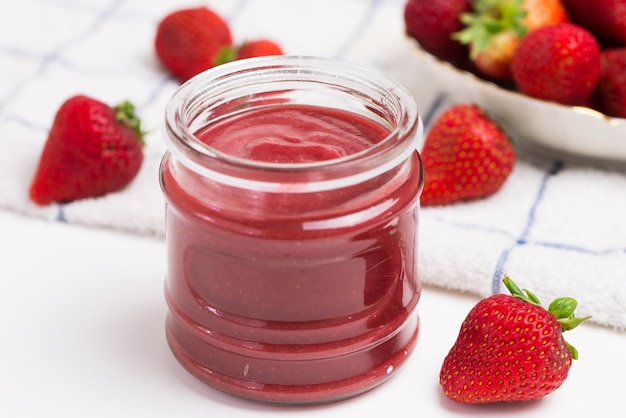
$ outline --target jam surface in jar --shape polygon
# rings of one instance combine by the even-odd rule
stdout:
[[[329,109],[321,109],[310,106],[295,105],[279,107],[274,106],[257,110],[228,118],[224,121],[215,124],[197,134],[199,140],[216,149],[234,156],[251,160],[275,163],[300,163],[315,162],[339,158],[361,151],[385,139],[389,133],[384,127],[369,120],[344,111]]]

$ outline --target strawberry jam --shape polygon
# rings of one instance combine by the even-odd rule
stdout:
[[[161,184],[166,200],[166,237],[168,264],[165,292],[169,310],[166,326],[167,340],[177,360],[194,376],[213,387],[236,396],[271,403],[315,403],[335,401],[370,390],[392,376],[412,351],[418,335],[417,303],[422,289],[417,273],[418,198],[422,185],[422,169],[414,144],[421,131],[421,123],[408,93],[382,76],[343,64],[315,59],[281,57],[228,64],[209,71],[182,86],[167,106],[166,119],[168,150],[161,165]],[[379,78],[352,86],[355,74]]]

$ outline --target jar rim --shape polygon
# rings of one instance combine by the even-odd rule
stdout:
[[[295,55],[280,55],[239,60],[217,66],[197,75],[179,86],[165,106],[165,135],[168,151],[185,166],[200,174],[234,186],[263,190],[286,189],[305,192],[336,188],[337,184],[371,178],[404,162],[417,150],[417,144],[423,132],[423,125],[414,99],[410,92],[397,82],[381,72],[356,64],[329,58]],[[365,107],[372,106],[371,113],[388,113],[379,116],[389,122],[389,134],[379,142],[359,151],[339,158],[305,163],[285,163],[258,161],[236,156],[220,151],[201,141],[196,135],[199,129],[191,127],[191,118],[198,118],[195,112],[207,110],[203,106],[208,99],[214,100],[220,95],[231,95],[232,99],[241,98],[255,86],[262,90],[269,86],[277,92],[295,86],[291,83],[301,87],[309,83],[318,87],[324,85],[349,93],[354,88],[355,98],[363,101]],[[317,181],[311,181],[310,171],[322,173]],[[359,92],[362,87],[367,93]],[[205,127],[212,122],[206,121]]]

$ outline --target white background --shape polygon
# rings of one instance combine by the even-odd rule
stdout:
[[[340,418],[384,415],[396,410],[404,416],[440,417],[475,416],[547,417],[564,416],[589,416],[599,411],[620,411],[623,405],[622,376],[626,375],[626,335],[608,328],[585,323],[565,336],[580,351],[580,359],[573,364],[568,380],[557,391],[538,402],[484,406],[457,405],[444,397],[438,383],[439,366],[456,337],[460,324],[477,299],[471,296],[425,287],[419,306],[421,321],[421,334],[416,348],[406,364],[392,379],[372,391],[351,400],[316,407],[278,407],[240,400],[207,387],[185,372],[171,354],[164,338],[165,304],[163,294],[165,271],[165,247],[161,239],[40,220],[0,211],[0,417],[155,417],[228,417],[232,418],[282,416]]]

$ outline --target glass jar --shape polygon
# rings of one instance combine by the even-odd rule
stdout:
[[[194,376],[213,387],[236,396],[269,403],[296,404],[331,402],[364,393],[390,378],[413,350],[418,334],[417,305],[422,288],[417,273],[417,242],[419,199],[423,181],[422,165],[415,147],[422,134],[422,123],[410,92],[380,73],[338,61],[308,57],[281,56],[237,61],[210,69],[182,85],[168,102],[165,116],[167,151],[161,164],[160,179],[166,203],[166,243],[168,264],[165,291],[169,311],[165,326],[168,343],[178,361]],[[283,113],[300,106],[342,119],[351,127],[356,119],[385,132],[381,140],[362,149],[326,159],[302,162],[258,161],[214,146],[203,133],[215,126],[230,127],[236,118],[269,109]],[[249,130],[244,143],[264,134]],[[339,139],[347,143],[354,140],[353,134]],[[209,135],[218,140],[224,135],[216,131]],[[299,116],[280,123],[298,123]]]

